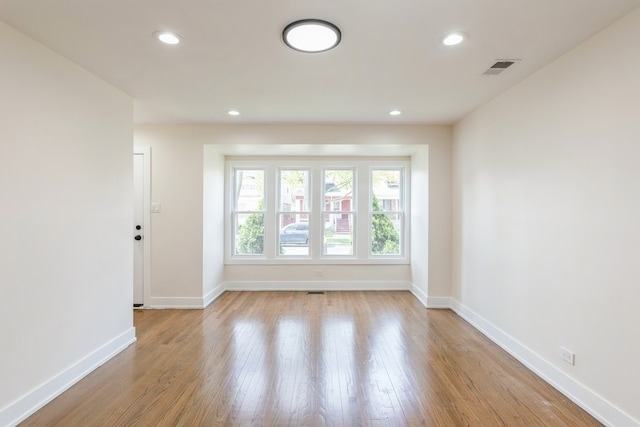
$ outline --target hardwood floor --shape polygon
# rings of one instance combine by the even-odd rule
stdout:
[[[409,292],[329,292],[319,295],[296,292],[227,292],[205,310],[137,310],[134,316],[139,341],[25,421],[22,426],[444,426],[596,426],[600,424],[449,310],[426,310]]]

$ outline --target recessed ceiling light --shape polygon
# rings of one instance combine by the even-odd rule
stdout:
[[[231,110],[227,112],[229,113],[228,114],[232,116],[237,116],[241,114],[236,110]]]
[[[164,31],[159,31],[155,33],[154,32],[154,36],[163,43],[171,45],[175,45],[180,43],[182,38],[177,34],[175,33]]]
[[[314,19],[305,19],[291,23],[284,28],[282,37],[286,45],[295,50],[306,52],[321,52],[329,50],[335,47],[340,43],[341,37],[341,31],[334,25],[325,21]]]
[[[395,116],[401,115],[403,113],[399,110],[393,110],[389,112],[390,115]]]
[[[459,32],[455,32],[447,35],[442,40],[443,44],[448,45],[446,46],[451,46],[459,44],[467,38],[466,34]]]

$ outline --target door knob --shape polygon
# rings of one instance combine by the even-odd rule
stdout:
[[[136,225],[135,229],[136,227],[136,230],[140,230],[142,227],[140,225]]]
[[[141,235],[137,235],[133,238],[138,241],[142,239],[142,236]]]

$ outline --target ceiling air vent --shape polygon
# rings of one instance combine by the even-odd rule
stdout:
[[[513,59],[509,60],[498,60],[487,70],[482,74],[487,75],[498,75],[514,64],[519,59]]]

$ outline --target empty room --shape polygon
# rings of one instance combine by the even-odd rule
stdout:
[[[441,1],[205,2],[0,0],[0,426],[640,426],[640,167],[640,0]]]

